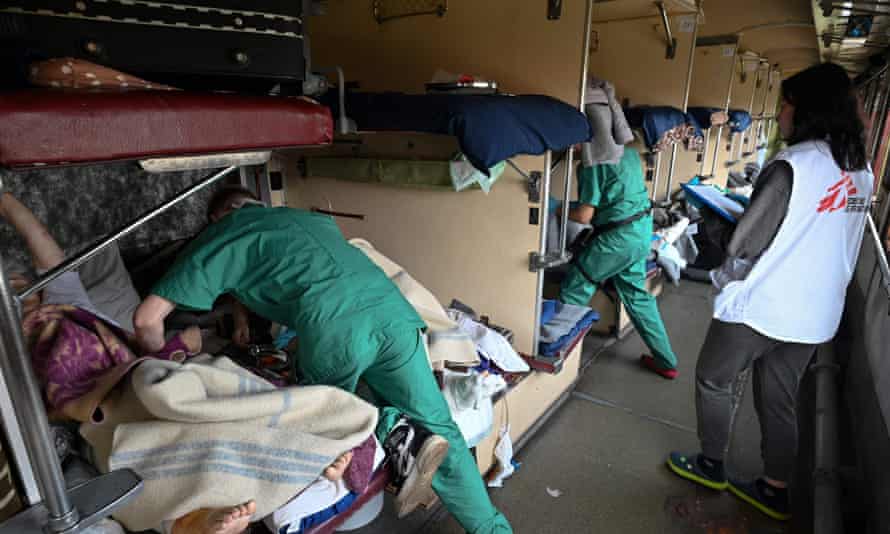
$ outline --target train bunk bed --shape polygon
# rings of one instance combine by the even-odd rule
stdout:
[[[443,93],[411,94],[392,92],[373,93],[346,91],[337,97],[337,91],[330,91],[321,101],[329,106],[341,125],[335,143],[351,145],[356,149],[347,155],[333,156],[329,153],[304,159],[303,168],[307,177],[323,177],[354,181],[427,188],[464,190],[475,183],[456,178],[451,171],[452,154],[440,153],[438,157],[418,159],[415,155],[393,158],[355,157],[372,134],[427,134],[452,137],[456,144],[455,150],[468,165],[466,173],[476,172],[488,178],[480,182],[486,192],[507,164],[527,176],[511,159],[519,155],[540,155],[548,151],[560,151],[590,139],[592,134],[586,118],[578,109],[552,97],[540,95],[524,95]]]
[[[19,476],[27,509],[0,526],[0,533],[68,532],[86,528],[132,500],[143,486],[139,476],[128,470],[114,471],[68,490],[50,434],[42,396],[23,337],[19,308],[20,300],[38,291],[63,274],[79,267],[115,242],[193,194],[223,179],[243,166],[266,163],[274,149],[330,145],[333,138],[333,121],[327,108],[302,98],[258,97],[224,94],[202,94],[178,91],[158,92],[91,93],[26,90],[0,95],[0,166],[8,173],[58,166],[103,164],[115,161],[137,161],[149,172],[208,169],[211,174],[40,277],[31,287],[17,296],[10,287],[4,258],[0,257],[0,365],[0,409],[15,470]],[[379,489],[386,482],[378,479],[370,487]]]
[[[461,151],[476,168],[486,173],[494,166],[519,154],[539,155],[548,150],[561,150],[590,139],[591,131],[585,116],[572,106],[551,97],[539,95],[501,95],[370,93],[347,92],[345,100],[347,114],[355,123],[359,132],[396,131],[451,135],[457,138]]]

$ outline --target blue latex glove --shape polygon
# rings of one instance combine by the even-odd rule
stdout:
[[[548,199],[548,213],[554,213],[562,205],[562,201],[561,201],[551,196]]]

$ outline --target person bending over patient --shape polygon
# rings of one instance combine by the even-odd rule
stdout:
[[[221,294],[230,293],[257,314],[300,333],[298,361],[302,377],[309,384],[329,385],[354,392],[361,378],[384,407],[377,435],[402,468],[397,470],[406,480],[395,502],[401,514],[408,513],[427,498],[420,492],[406,492],[417,481],[432,480],[434,490],[465,530],[475,534],[511,533],[510,523],[493,506],[473,458],[432,373],[422,336],[425,324],[392,281],[357,248],[348,243],[330,217],[297,209],[257,206],[249,191],[225,190],[214,198],[210,212],[213,221],[186,249],[137,310],[134,320],[139,341],[147,351],[157,350],[164,341],[164,320],[177,306],[208,311]],[[410,417],[407,424],[400,414]]]

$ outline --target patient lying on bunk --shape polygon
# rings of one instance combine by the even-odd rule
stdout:
[[[314,421],[312,434],[298,432],[299,416],[277,407],[261,433],[267,443],[282,447],[282,438],[301,438],[324,442],[315,456],[330,458],[318,465],[318,478],[303,476],[302,484],[286,484],[272,491],[266,488],[281,485],[259,480],[259,489],[240,483],[248,493],[234,506],[202,505],[188,508],[188,502],[202,503],[200,491],[186,491],[186,497],[170,491],[171,483],[183,484],[180,476],[166,477],[150,469],[175,464],[176,457],[149,457],[147,465],[128,465],[112,455],[119,453],[119,440],[139,433],[140,424],[149,435],[157,434],[159,416],[143,406],[134,421],[128,420],[125,398],[136,388],[136,377],[167,371],[170,381],[190,373],[197,375],[215,370],[202,390],[237,397],[244,381],[256,380],[252,390],[272,396],[275,388],[226,361],[206,361],[189,366],[178,363],[201,350],[201,332],[194,326],[171,339],[159,354],[136,356],[129,343],[132,311],[140,302],[116,248],[111,248],[85,266],[85,270],[104,270],[105,278],[86,291],[77,272],[66,273],[48,285],[41,295],[34,295],[23,301],[24,327],[52,419],[85,422],[83,434],[93,446],[97,463],[102,470],[129,467],[146,477],[146,493],[119,517],[131,529],[161,528],[172,534],[236,534],[243,531],[252,517],[261,511],[276,532],[296,533],[343,510],[367,484],[372,471],[383,461],[383,450],[372,435],[376,417],[376,409],[340,390],[310,393],[323,401],[306,398],[300,409],[319,401],[349,409],[349,418],[358,419],[348,440],[343,428],[320,429]],[[24,239],[38,271],[50,270],[64,261],[64,253],[40,221],[12,195],[4,192],[0,183],[0,219],[9,222]],[[219,440],[225,436],[225,416],[209,413],[204,416],[216,426],[208,436],[205,424],[182,424],[167,446],[178,444],[192,432]],[[210,474],[185,483],[185,488],[213,487],[221,476]],[[16,290],[29,285],[24,275],[9,276]],[[164,396],[160,398],[177,406],[194,406],[195,394],[178,403]],[[230,420],[228,432],[243,433],[244,421]],[[251,422],[263,421],[262,407],[249,412]],[[142,382],[141,399],[147,395],[158,382]],[[278,436],[268,425],[281,423],[286,436]],[[152,486],[160,486],[169,497],[151,495]],[[281,402],[291,404],[291,396],[307,393],[284,392]],[[239,389],[225,392],[225,377]],[[218,398],[207,398],[205,405],[219,405]],[[253,496],[268,497],[259,506]],[[348,451],[336,456],[327,450]],[[182,513],[160,516],[179,509]],[[189,465],[202,462],[192,457]],[[193,411],[186,419],[195,422]],[[132,372],[136,364],[149,361]],[[280,461],[274,468],[281,475]],[[225,452],[211,449],[210,454]]]

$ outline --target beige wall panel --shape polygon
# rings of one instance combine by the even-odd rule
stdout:
[[[690,106],[724,108],[726,101],[726,96],[733,63],[732,56],[724,55],[732,53],[733,45],[721,45],[717,46],[698,47],[696,51],[695,65],[693,71],[693,80],[690,92]]]
[[[619,99],[629,98],[631,105],[661,105],[681,108],[687,71],[689,47],[692,43],[692,34],[678,32],[679,17],[671,17],[678,44],[676,57],[671,60],[665,58],[665,38],[660,19],[655,18],[620,22],[598,23],[592,26],[597,35],[598,48],[590,54],[590,70],[591,74],[610,81],[615,85]]]

